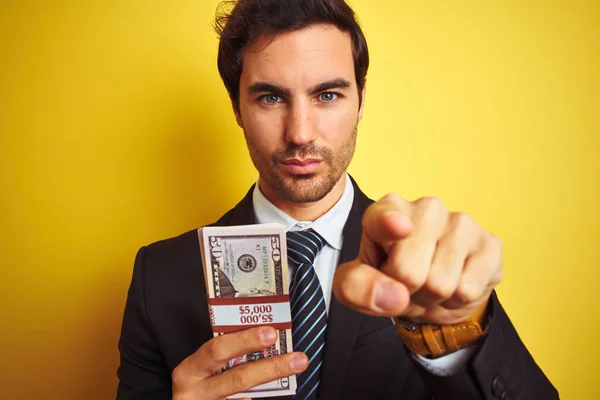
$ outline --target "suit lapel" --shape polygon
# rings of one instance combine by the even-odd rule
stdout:
[[[252,185],[248,192],[238,204],[224,215],[213,225],[222,226],[251,225],[257,223],[252,200],[255,185]]]
[[[326,338],[326,343],[319,390],[320,398],[329,399],[340,398],[341,390],[348,365],[352,356],[354,346],[363,317],[361,314],[341,304],[336,298],[332,295]],[[365,210],[371,202],[359,189],[356,182],[352,179],[355,191],[353,205],[343,232],[344,241],[340,257],[339,264],[353,260],[358,254],[362,232],[362,217]]]

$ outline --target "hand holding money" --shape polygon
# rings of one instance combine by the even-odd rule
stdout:
[[[300,373],[306,369],[308,361],[304,353],[290,353],[263,359],[240,365],[216,375],[231,359],[263,349],[274,345],[277,338],[277,331],[269,327],[259,327],[216,337],[207,342],[175,368],[172,375],[174,400],[209,399],[220,399],[246,391],[261,384],[277,380]]]
[[[210,317],[215,338],[204,345],[209,347],[208,352],[220,367],[211,372],[218,378],[217,382],[225,382],[227,391],[235,390],[228,394],[229,398],[266,397],[293,395],[296,390],[296,374],[307,368],[306,355],[299,353],[292,357],[291,315],[290,311],[286,237],[284,227],[276,223],[230,227],[206,227],[198,231],[199,240],[202,256]],[[269,345],[262,344],[258,333],[274,333],[277,338],[269,339]],[[236,347],[220,350],[223,342]],[[280,359],[285,354],[285,360],[270,364],[271,359]],[[250,337],[240,336],[244,330]],[[249,339],[245,343],[235,341]]]

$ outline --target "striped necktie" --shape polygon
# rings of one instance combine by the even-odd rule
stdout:
[[[308,368],[302,373],[297,376],[297,389],[295,399],[300,400],[317,399],[320,376],[320,369],[322,364],[327,322],[327,315],[325,302],[321,286],[313,265],[317,253],[323,248],[325,241],[315,230],[310,229],[305,231],[287,233],[288,260],[296,268],[290,289],[293,343],[294,351],[304,352],[309,360]]]

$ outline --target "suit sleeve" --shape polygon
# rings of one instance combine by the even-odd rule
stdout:
[[[120,363],[117,373],[119,381],[116,400],[166,400],[172,397],[171,377],[166,367],[152,331],[146,308],[145,295],[145,270],[144,263],[146,248],[141,248],[136,257],[133,275],[127,298],[122,325],[121,336],[119,341]]]
[[[498,400],[550,400],[559,398],[557,391],[536,363],[523,343],[500,303],[494,290],[491,297],[492,317],[490,330],[474,356],[468,363],[455,374],[450,376],[441,376],[432,374],[417,361],[411,358],[421,377],[431,393],[436,400],[473,399]]]

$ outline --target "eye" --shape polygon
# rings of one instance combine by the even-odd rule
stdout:
[[[335,93],[331,92],[326,92],[319,95],[319,100],[323,102],[328,103],[335,101],[338,97],[339,96]]]
[[[262,96],[261,100],[267,104],[269,105],[273,105],[278,103],[282,100],[280,96],[272,94],[268,95]]]

